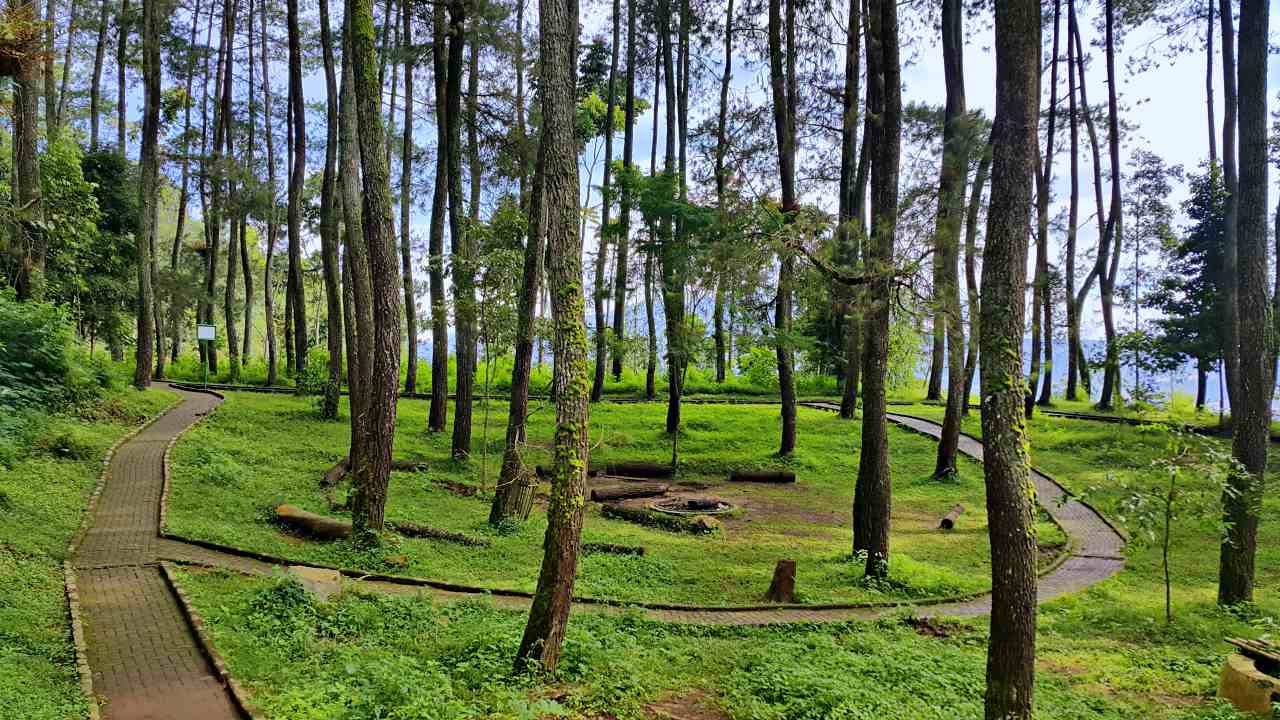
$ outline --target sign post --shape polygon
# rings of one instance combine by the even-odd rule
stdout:
[[[211,324],[197,324],[197,340],[205,345],[206,352],[203,355],[204,359],[202,364],[204,385],[208,386],[209,354],[208,349],[216,337],[216,327]]]

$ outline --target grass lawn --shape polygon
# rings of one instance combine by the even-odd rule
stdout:
[[[801,600],[809,603],[896,600],[980,592],[989,587],[988,549],[983,506],[984,489],[979,465],[965,460],[956,482],[932,481],[935,441],[903,430],[891,429],[894,492],[892,581],[871,586],[861,582],[862,564],[849,558],[851,508],[859,424],[841,420],[832,413],[800,409],[798,450],[786,463],[775,457],[779,423],[777,406],[689,405],[684,411],[679,482],[705,487],[698,491],[734,502],[740,509],[723,520],[723,530],[708,536],[682,535],[603,518],[597,504],[590,505],[583,541],[645,546],[645,557],[587,555],[580,564],[578,594],[632,601],[723,605],[759,603],[778,558],[797,559]],[[501,457],[506,404],[490,403],[488,455],[482,442],[485,405],[477,407],[473,459],[463,464],[449,459],[449,434],[426,434],[426,401],[404,399],[400,404],[395,456],[425,460],[426,471],[393,474],[388,516],[488,538],[490,547],[467,548],[438,541],[394,538],[390,548],[376,556],[355,552],[344,543],[315,543],[287,534],[269,522],[271,507],[285,501],[318,512],[330,512],[317,484],[321,474],[344,454],[350,437],[347,423],[320,421],[308,401],[290,396],[231,393],[225,403],[180,440],[173,454],[173,482],[168,518],[170,532],[293,559],[411,575],[485,587],[533,590],[536,582],[546,518],[538,508],[524,526],[498,533],[487,525],[488,498]],[[592,464],[618,460],[662,461],[670,456],[670,440],[663,431],[665,404],[602,404],[591,408]],[[726,483],[730,469],[783,466],[793,469],[801,481],[791,486]],[[547,462],[553,411],[544,405],[530,418],[528,462]],[[937,520],[958,501],[970,509],[954,533],[936,531]],[[1062,543],[1061,530],[1042,521],[1043,543]],[[477,496],[463,497],[444,485],[458,483],[482,488]],[[386,554],[408,556],[407,568],[388,567],[383,560]]]
[[[215,642],[270,718],[613,718],[680,717],[776,720],[810,718],[980,718],[987,623],[947,625],[945,637],[932,637],[895,620],[834,626],[740,629],[663,626],[634,618],[577,614],[570,624],[564,659],[556,677],[537,680],[512,674],[510,666],[523,625],[523,614],[493,608],[483,600],[441,607],[424,598],[341,595],[326,603],[314,601],[289,580],[249,578],[217,571],[184,574],[182,580],[207,620]],[[1198,524],[1178,528],[1172,545],[1175,623],[1165,624],[1159,552],[1148,543],[1132,544],[1128,569],[1108,581],[1041,607],[1038,638],[1037,718],[1150,718],[1156,720],[1244,719],[1213,698],[1228,636],[1274,634],[1280,626],[1280,525],[1264,521],[1259,541],[1257,605],[1228,611],[1215,605],[1217,542],[1214,530]],[[1031,424],[1032,460],[1069,487],[1085,491],[1113,518],[1123,484],[1155,481],[1158,473],[1150,464],[1165,448],[1166,435],[1160,430],[1038,417]],[[932,455],[909,434],[894,433],[895,493],[911,487],[905,468],[913,454],[922,467]],[[812,452],[830,418],[802,413],[800,447]],[[1264,518],[1280,517],[1280,503],[1273,492],[1264,509]],[[941,418],[941,408],[918,406],[899,410]],[[966,466],[962,485],[979,482],[972,466]],[[979,433],[976,416],[965,427]]]
[[[164,390],[138,391],[120,390],[71,412],[38,419],[29,438],[6,446],[12,453],[0,467],[0,587],[4,587],[4,599],[0,604],[0,719],[59,720],[86,716],[87,706],[80,692],[66,606],[62,563],[66,558],[67,545],[80,524],[87,500],[100,474],[104,453],[117,439],[176,400],[175,394]]]

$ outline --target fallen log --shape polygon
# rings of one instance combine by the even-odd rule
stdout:
[[[668,490],[670,485],[654,483],[641,484],[637,483],[623,486],[609,486],[594,488],[590,491],[590,499],[595,502],[610,502],[614,501],[663,496]]]
[[[409,537],[437,540],[474,547],[487,547],[490,543],[487,539],[470,536],[464,534],[409,522],[393,522],[387,524],[389,528],[402,535]]]
[[[643,462],[621,462],[608,464],[602,469],[598,468],[589,472],[591,476],[603,475],[620,477],[654,479],[669,479],[675,476],[675,468],[669,465]]]
[[[281,504],[275,508],[275,517],[276,521],[318,539],[331,540],[346,538],[351,534],[351,523],[345,520],[319,515],[288,504]]]
[[[964,508],[962,504],[957,504],[939,521],[939,528],[943,530],[951,530],[954,528],[959,516],[964,512]]]
[[[730,482],[750,482],[784,484],[796,482],[796,476],[793,471],[785,470],[735,470],[730,475]]]
[[[415,472],[427,469],[427,463],[422,460],[393,460],[391,464],[391,470],[399,472]]]
[[[349,537],[352,531],[351,521],[316,514],[288,504],[283,504],[275,507],[275,520],[280,523],[318,539],[335,540]],[[454,532],[408,522],[387,521],[386,527],[408,537],[437,540],[470,546],[487,546],[490,541]]]
[[[796,562],[792,560],[779,560],[776,565],[770,585],[765,597],[766,601],[778,603],[793,603],[795,599],[795,588]]]
[[[707,516],[677,516],[654,512],[646,509],[633,508],[617,504],[604,504],[601,513],[607,518],[623,520],[651,527],[677,532],[696,534],[705,534],[712,533],[720,527],[719,521]]]
[[[609,554],[618,555],[641,556],[645,555],[646,549],[642,546],[631,546],[608,543],[584,543],[581,551],[585,554]]]

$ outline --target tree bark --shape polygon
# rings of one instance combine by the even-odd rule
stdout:
[[[849,267],[859,263],[865,232],[860,215],[855,213],[857,185],[858,143],[858,105],[860,92],[861,18],[861,0],[849,0],[846,33],[841,139],[841,162],[839,194],[839,225],[836,238],[840,262]],[[861,361],[861,293],[858,289],[839,287],[836,291],[844,306],[842,310],[844,342],[844,371],[840,417],[851,420],[856,413]]]
[[[462,192],[461,108],[462,86],[462,68],[467,41],[466,25],[467,5],[466,0],[452,0],[448,3],[449,15],[448,75],[446,85],[446,110],[450,118],[459,119],[449,123],[447,142],[449,193],[448,213],[452,264],[451,273],[454,296],[456,379],[451,455],[459,460],[470,456],[471,449],[472,409],[476,362],[475,251],[463,218],[465,207]]]
[[[361,336],[359,341],[371,347],[372,364],[367,373],[369,384],[364,388],[367,435],[364,462],[354,465],[356,491],[352,504],[353,536],[357,543],[373,544],[383,527],[392,456],[399,385],[399,352],[401,337],[398,262],[392,225],[392,206],[385,146],[387,139],[382,122],[371,0],[346,0],[346,11],[358,129],[362,187],[361,223],[367,254],[372,293],[369,297],[373,322],[371,337]]]
[[[853,512],[854,552],[866,552],[866,576],[883,577],[888,575],[891,484],[888,456],[886,417],[886,380],[891,299],[893,291],[893,256],[896,228],[901,136],[901,84],[896,3],[891,0],[873,0],[869,3],[868,62],[868,112],[878,117],[868,141],[875,154],[872,167],[871,230],[867,267],[874,275],[867,311],[867,337],[864,350],[863,413],[862,440]]]
[[[16,279],[16,295],[19,300],[44,300],[46,287],[45,274],[48,249],[46,236],[42,228],[43,216],[40,166],[38,156],[38,124],[39,88],[41,68],[39,61],[33,57],[25,57],[19,63],[17,75],[14,79],[13,120],[13,197],[17,201],[13,213],[14,228],[13,239],[22,252],[21,266]],[[146,255],[140,254],[139,272],[147,272]],[[39,22],[38,4],[33,4],[35,22]]]
[[[287,0],[287,12],[289,63],[289,92],[294,110],[292,126],[293,158],[290,173],[287,217],[288,235],[288,291],[292,315],[294,364],[296,373],[306,369],[308,345],[302,263],[301,213],[306,172],[306,157],[305,100],[302,82],[302,63],[298,0]]]
[[[111,0],[100,0],[98,28],[91,82],[90,87],[90,152],[97,152],[99,147],[100,124],[101,118],[101,82],[105,59],[111,4]]]
[[[581,273],[581,243],[576,230],[578,182],[574,133],[578,8],[576,0],[540,0],[540,90],[543,124],[541,147],[547,238],[549,245],[548,285],[555,289],[551,296],[554,324],[556,421],[552,486],[542,565],[528,620],[516,658],[517,671],[533,666],[545,672],[554,672],[559,659],[571,605],[585,503],[587,456],[588,381],[587,348]]]
[[[122,0],[117,21],[117,41],[116,48],[117,82],[117,153],[125,158],[126,154],[127,96],[126,77],[128,37],[132,23],[130,0]]]
[[[232,139],[234,118],[232,114],[233,75],[236,23],[239,0],[228,0],[224,6],[223,32],[226,36],[226,51],[221,88],[218,130],[215,134],[215,144],[221,139],[221,164],[215,172],[214,203],[215,209],[211,232],[220,232],[224,221],[227,228],[227,273],[224,288],[224,320],[228,351],[229,379],[233,384],[240,381],[240,350],[234,305],[236,294],[237,266],[242,238],[237,233],[238,227],[233,209],[234,166],[235,162]]]
[[[416,50],[413,45],[412,5],[408,2],[401,2],[404,45],[409,49],[404,58],[404,103],[400,190],[400,247],[406,335],[406,369],[405,392],[411,393],[417,392],[418,336],[418,323],[411,236],[412,180],[413,155],[415,151],[413,138],[414,124],[414,79]]]
[[[1108,127],[1111,176],[1111,195],[1107,226],[1110,236],[1110,268],[1100,277],[1100,291],[1102,299],[1102,312],[1107,344],[1103,386],[1098,406],[1102,409],[1111,409],[1114,404],[1114,395],[1119,395],[1119,359],[1113,309],[1114,288],[1121,251],[1122,229],[1122,207],[1118,94],[1116,87],[1118,79],[1115,69],[1114,0],[1108,0],[1105,4],[1106,27],[1105,44],[1108,86]]]
[[[1224,117],[1222,145],[1222,165],[1225,190],[1225,225],[1223,241],[1223,265],[1219,292],[1224,330],[1223,358],[1228,399],[1232,412],[1245,400],[1239,393],[1238,369],[1240,362],[1240,326],[1238,292],[1238,205],[1239,191],[1236,140],[1238,110],[1236,52],[1236,42],[1231,0],[1219,0],[1223,74]]]
[[[1266,0],[1241,0],[1239,46],[1239,113],[1240,155],[1236,210],[1239,279],[1237,293],[1239,332],[1237,391],[1233,408],[1232,452],[1244,472],[1234,472],[1229,476],[1230,490],[1224,494],[1224,521],[1229,528],[1221,546],[1218,602],[1224,606],[1252,601],[1258,524],[1262,507],[1270,428],[1270,402],[1274,388],[1274,370],[1267,338],[1273,330],[1267,294],[1268,267],[1267,226],[1268,162],[1267,72],[1269,4]],[[1224,162],[1231,159],[1224,141]],[[1224,11],[1223,26],[1230,21]]]
[[[1041,299],[1040,305],[1043,316],[1041,331],[1043,342],[1043,363],[1040,369],[1040,375],[1041,385],[1036,403],[1046,407],[1051,401],[1053,371],[1053,301],[1049,275],[1049,207],[1053,177],[1054,144],[1057,116],[1057,97],[1059,56],[1059,34],[1061,7],[1061,0],[1054,0],[1052,48],[1052,56],[1050,60],[1050,86],[1046,143],[1041,172],[1037,174],[1037,194],[1036,203],[1037,225],[1036,283]],[[1036,382],[1032,382],[1027,390],[1034,395],[1037,391]]]
[[[653,400],[656,396],[657,342],[653,292],[654,274],[654,250],[649,248],[645,250],[645,258],[643,286],[646,318],[647,337],[645,400]],[[656,170],[659,107],[661,98],[663,64],[662,59],[664,42],[660,35],[657,39],[657,49],[655,53],[653,127],[651,134],[651,150],[650,177],[655,176]],[[657,242],[657,223],[650,223],[649,232],[651,245]]]
[[[321,187],[320,230],[322,267],[326,301],[326,333],[329,375],[322,404],[322,417],[337,418],[343,365],[343,319],[338,256],[339,234],[339,220],[336,207],[337,191],[337,155],[339,143],[339,108],[340,100],[332,33],[330,25],[328,0],[320,0],[320,30],[326,92],[326,134],[325,159]]]
[[[981,299],[976,266],[977,253],[976,238],[983,197],[983,192],[989,176],[993,150],[989,136],[976,169],[967,212],[965,234],[965,271],[969,318],[969,337],[964,368],[962,415],[969,413],[971,392],[979,358],[980,316]]]
[[[618,232],[615,236],[616,250],[615,274],[613,293],[613,329],[614,342],[611,371],[616,381],[621,381],[624,357],[625,317],[629,255],[630,226],[632,206],[632,189],[630,181],[624,182],[621,189]],[[635,3],[627,2],[626,89],[623,152],[623,167],[629,172],[633,167],[635,111],[636,15]]]
[[[137,340],[135,362],[134,386],[140,389],[150,386],[153,357],[154,314],[153,278],[155,261],[154,252],[158,198],[159,169],[160,87],[161,66],[160,51],[162,28],[160,3],[156,0],[144,0],[142,36],[143,44],[144,111],[140,164],[139,201],[140,215],[136,238],[139,286],[137,316]]]
[[[266,2],[260,4],[260,45],[264,118],[267,159],[267,185],[270,201],[267,222],[267,247],[263,282],[264,300],[264,320],[267,345],[267,384],[272,387],[278,383],[277,350],[275,327],[273,268],[273,259],[278,233],[278,217],[276,193],[276,169],[270,77],[267,49],[268,38],[266,12]]]
[[[1030,212],[1033,165],[1037,151],[1038,57],[1040,45],[1040,5],[1030,0],[1011,0],[996,16],[995,43],[997,67],[996,111],[992,134],[992,182],[981,290],[981,384],[983,401],[982,423],[989,537],[992,550],[992,606],[986,677],[985,716],[988,720],[1031,719],[1033,710],[1036,610],[1036,545],[1031,482],[1026,439],[1022,354],[1028,217]]]
[[[937,276],[941,283],[935,285],[935,293],[940,292],[941,312],[934,315],[946,322],[947,368],[946,407],[934,472],[935,477],[946,477],[956,474],[956,461],[964,399],[967,389],[964,380],[965,343],[958,274],[960,231],[965,212],[965,188],[968,163],[967,139],[963,125],[966,121],[966,103],[963,70],[964,31],[962,0],[944,0],[942,11],[942,40],[947,99],[944,118],[943,151],[939,184],[936,248],[942,251],[939,259],[940,271]]]
[[[1073,40],[1076,34],[1074,0],[1068,0],[1068,110],[1070,153],[1070,188],[1065,256],[1065,292],[1066,296],[1068,369],[1065,399],[1072,402],[1078,399],[1078,380],[1081,374],[1088,372],[1087,367],[1079,362],[1081,345],[1079,315],[1080,309],[1076,302],[1076,254],[1080,197],[1079,192],[1079,137],[1077,112],[1076,67],[1075,46]]]
[[[1206,39],[1206,73],[1205,78],[1207,123],[1208,131],[1210,167],[1215,169],[1218,165],[1217,136],[1217,127],[1215,115],[1213,82],[1214,68],[1214,17],[1215,13],[1214,0],[1206,0],[1205,11],[1207,24]]]
[[[785,22],[780,7],[783,0],[771,0],[769,6],[769,56],[773,114],[778,150],[778,159],[784,223],[791,225],[799,208],[795,192],[796,124],[797,90],[795,72],[795,13],[794,0],[787,0]],[[792,277],[794,273],[794,258],[788,248],[779,249],[779,270],[775,306],[776,356],[780,388],[782,428],[779,455],[784,457],[793,453],[796,437],[796,403],[792,361],[792,351],[789,340],[792,306]]]
[[[666,421],[666,432],[671,435],[679,432],[681,413],[682,382],[686,359],[685,282],[679,224],[668,216],[661,224],[658,260],[664,315],[664,325],[667,343],[668,381],[668,401]],[[677,150],[681,144],[677,135],[678,129],[677,106],[679,102],[676,85],[676,67],[673,61],[670,39],[671,19],[671,0],[659,0],[660,31],[664,34],[662,59],[667,98],[664,172],[675,177],[681,194],[684,181],[677,165]]]
[[[447,149],[451,117],[447,111],[445,100],[448,71],[446,10],[444,3],[435,3],[433,10],[433,40],[432,51],[434,86],[436,102],[437,158],[429,240],[429,284],[432,330],[431,398],[429,411],[428,428],[429,432],[442,432],[446,429],[448,410],[448,323],[444,286],[444,232],[448,194],[449,161]]]
[[[595,350],[593,382],[590,396],[591,402],[598,402],[602,396],[605,377],[607,346],[607,326],[605,304],[609,291],[606,275],[609,239],[617,233],[610,226],[610,210],[613,202],[611,190],[613,147],[616,78],[620,46],[620,0],[613,0],[610,71],[608,79],[605,124],[605,153],[602,184],[601,220],[595,259],[595,281],[593,289]]]

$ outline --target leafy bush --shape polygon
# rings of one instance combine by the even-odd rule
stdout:
[[[62,309],[52,304],[40,302],[18,302],[12,290],[0,291],[0,405],[13,408],[55,404],[67,400],[77,400],[92,396],[99,385],[95,376],[78,365],[74,345],[72,326]]]

